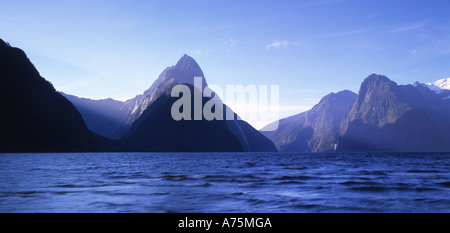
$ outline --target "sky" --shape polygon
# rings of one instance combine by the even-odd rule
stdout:
[[[97,99],[110,98],[126,100],[144,92],[166,67],[172,66],[185,54],[192,56],[200,65],[208,82],[225,88],[226,85],[279,85],[280,95],[280,117],[292,115],[309,109],[327,94],[347,89],[357,93],[362,81],[372,73],[385,75],[399,84],[411,84],[417,81],[424,83],[450,77],[450,1],[446,0],[293,0],[130,0],[68,0],[62,1],[2,0],[0,8],[0,38],[25,51],[42,76],[51,82],[57,90],[70,94]],[[263,126],[253,123],[256,128]]]

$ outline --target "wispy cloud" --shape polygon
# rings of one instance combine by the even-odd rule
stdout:
[[[397,33],[415,30],[421,29],[425,28],[428,24],[430,20],[428,20],[430,19],[419,22],[417,22],[405,25],[389,26],[369,28],[357,29],[348,30],[340,31],[324,34],[319,37],[325,38],[343,36],[359,35],[362,34],[375,32],[380,33]]]
[[[201,49],[197,50],[190,50],[188,54],[191,55],[196,56],[209,55],[211,51],[210,49]]]
[[[396,33],[408,31],[421,29],[427,26],[430,20],[426,20],[424,21],[418,22],[411,24],[403,26],[397,27],[388,31],[388,32],[392,33]]]
[[[286,40],[275,40],[271,43],[266,45],[267,50],[276,49],[287,49],[285,48],[298,49],[305,48],[307,45],[307,43],[303,42],[290,41]]]
[[[277,40],[272,43],[267,45],[267,49],[276,48],[287,48],[289,46],[290,42],[286,40]]]
[[[445,55],[450,54],[450,46],[448,42],[448,39],[436,40],[438,39],[432,39],[434,40],[430,40],[430,42],[425,45],[424,46],[413,49],[410,51],[410,55],[418,56],[431,55]]]
[[[352,30],[337,32],[330,33],[322,35],[321,37],[327,38],[330,37],[344,36],[351,35],[356,35],[365,33],[375,30],[373,29],[355,29],[357,30]]]

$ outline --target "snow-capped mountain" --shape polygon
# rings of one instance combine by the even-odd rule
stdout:
[[[450,91],[450,78],[444,78],[446,79],[441,79],[434,82],[428,83],[426,83],[426,86],[431,90],[437,93],[438,94],[442,94],[443,92]]]

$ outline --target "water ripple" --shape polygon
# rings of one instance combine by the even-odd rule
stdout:
[[[365,153],[339,154],[335,153],[313,154],[285,153],[191,153],[187,154],[167,153],[128,153],[70,154],[0,155],[0,212],[450,212],[450,170],[450,154],[440,153],[421,154],[415,153],[371,153],[368,157]]]

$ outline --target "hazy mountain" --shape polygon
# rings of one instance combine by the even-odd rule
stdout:
[[[337,93],[332,93],[322,98],[318,104],[314,106],[311,110],[280,120],[278,129],[275,131],[264,131],[267,126],[262,129],[263,134],[274,142],[278,150],[286,152],[318,152],[331,151],[335,149],[335,145],[338,143],[340,131],[340,124],[356,98],[356,94],[350,91],[342,91]]]
[[[81,116],[75,107],[65,98],[60,93],[56,92],[52,84],[41,77],[39,73],[22,50],[10,46],[0,39],[0,107],[2,114],[0,114],[0,152],[64,152],[97,151],[101,148],[94,138],[93,134],[88,130]]]
[[[116,139],[120,138],[123,134],[121,130],[124,126],[123,125],[127,118],[128,112],[123,109],[124,102],[111,99],[112,98],[97,100],[86,98],[82,98],[72,95],[67,94],[60,92],[63,96],[67,98],[75,106],[82,116],[89,130],[97,134],[110,138]]]
[[[339,143],[338,150],[343,151],[440,151],[449,149],[448,133],[448,110],[447,103],[434,93],[420,85],[416,86],[410,85],[400,86],[386,77],[385,76],[373,74],[366,78],[362,84],[356,100],[341,125],[341,138]]]

